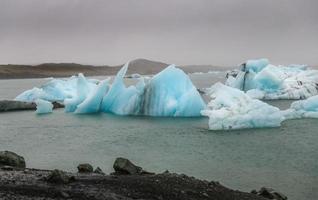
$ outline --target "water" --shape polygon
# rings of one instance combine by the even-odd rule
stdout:
[[[272,187],[279,190],[293,200],[311,200],[318,199],[318,164],[317,160],[318,124],[318,119],[306,119],[285,121],[281,128],[240,130],[234,131],[208,131],[208,118],[171,118],[129,117],[117,116],[109,114],[77,115],[65,113],[60,109],[51,114],[38,116],[31,111],[0,113],[0,143],[1,149],[14,151],[24,156],[28,167],[51,169],[57,168],[76,172],[76,167],[79,163],[88,162],[95,166],[99,166],[107,173],[112,171],[111,167],[116,157],[121,156],[126,157],[150,171],[161,172],[165,170],[192,175],[202,179],[219,181],[229,187],[246,191],[264,186]],[[42,79],[24,80],[0,80],[0,98],[12,98],[24,89],[30,88],[42,83]],[[224,74],[216,74],[191,75],[191,77],[198,88],[205,87],[222,78]],[[290,101],[270,101],[271,104],[284,108],[289,107]]]

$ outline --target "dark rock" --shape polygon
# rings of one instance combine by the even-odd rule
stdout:
[[[36,104],[33,102],[25,102],[13,100],[0,100],[0,112],[14,111],[29,110],[36,110]],[[52,102],[53,106],[54,109],[59,108],[63,108],[64,106],[63,104],[56,102]]]
[[[94,171],[94,173],[104,175],[106,174],[100,169],[102,168],[97,167]]]
[[[26,166],[25,161],[23,157],[16,154],[16,153],[8,151],[0,151],[0,166],[10,166],[18,168],[25,168]]]
[[[59,184],[66,184],[72,181],[72,177],[69,176],[64,172],[60,170],[56,169],[54,170],[49,174],[47,178],[46,177],[47,182]]]
[[[14,168],[11,166],[2,166],[1,169],[5,171],[13,171]]]
[[[253,190],[250,192],[259,196],[261,196],[268,199],[279,200],[287,200],[288,198],[286,196],[279,192],[274,190],[275,189],[270,188],[262,187],[259,191]]]
[[[54,109],[59,108],[63,108],[66,107],[62,104],[57,102],[52,102],[53,106]]]
[[[3,100],[1,101],[0,102],[0,112],[12,111],[21,110],[35,110],[36,108],[36,104],[31,102],[24,102],[12,100]]]
[[[141,174],[143,170],[142,169],[141,167],[135,165],[129,160],[128,159],[119,157],[118,159],[117,157],[114,163],[113,167],[116,173],[121,174],[128,174],[130,175]]]
[[[79,173],[91,173],[93,172],[93,168],[92,165],[88,164],[89,163],[85,163],[83,164],[79,164],[77,167]]]
[[[153,175],[156,173],[146,171],[142,169],[142,167],[137,166],[134,164],[129,160],[128,159],[119,157],[118,159],[117,157],[114,163],[113,167],[115,171],[116,172],[110,174],[114,175]]]

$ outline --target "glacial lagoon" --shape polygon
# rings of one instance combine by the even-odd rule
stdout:
[[[310,119],[289,120],[284,122],[280,128],[273,128],[227,131],[208,131],[208,118],[160,118],[136,116],[117,116],[109,114],[76,115],[71,113],[64,113],[64,109],[56,109],[52,114],[44,115],[37,115],[32,111],[0,113],[0,145],[2,150],[10,150],[24,156],[29,168],[53,169],[57,168],[75,172],[79,163],[87,162],[100,167],[107,173],[112,172],[111,165],[116,157],[121,156],[126,157],[148,170],[158,172],[168,171],[188,174],[202,179],[219,181],[224,185],[236,189],[247,191],[258,189],[263,186],[272,187],[287,195],[292,200],[309,200],[318,199],[318,119]],[[25,90],[46,82],[44,79],[22,79],[18,80],[0,80],[0,99],[11,99]],[[218,81],[224,81],[225,72],[218,73],[194,74],[190,76],[194,84],[199,88],[208,87]],[[275,105],[282,109],[287,109],[292,101],[269,101],[270,104]],[[127,85],[134,81],[129,79]],[[203,98],[208,101],[208,96]]]

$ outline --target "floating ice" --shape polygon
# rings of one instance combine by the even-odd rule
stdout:
[[[250,60],[243,64],[241,70],[234,72],[228,73],[227,78],[226,85],[245,91],[254,98],[271,99],[304,99],[318,94],[318,70],[311,70],[305,65],[276,66],[269,64],[268,59],[261,59],[259,60]]]
[[[109,79],[107,79],[105,80],[100,82],[97,87],[92,90],[88,95],[85,100],[76,107],[75,113],[95,113],[100,111],[100,107],[104,96],[107,92],[109,88]]]
[[[64,103],[66,112],[85,113],[91,113],[103,111],[121,115],[138,115],[161,116],[183,116],[188,117],[197,116],[201,116],[200,111],[205,108],[205,104],[197,90],[192,83],[189,77],[181,70],[172,65],[168,67],[150,79],[139,78],[137,84],[126,87],[124,82],[124,78],[130,63],[126,63],[116,76],[111,87],[108,83],[108,80],[102,81],[97,86],[98,81],[91,79],[87,79],[81,74],[66,80],[53,79],[40,88],[36,88],[24,92],[17,97],[16,100],[33,102],[40,99],[52,102],[56,101]]]
[[[139,81],[136,86],[132,85],[133,86],[126,87],[123,79],[124,79],[126,73],[129,65],[127,62],[120,70],[117,74],[113,83],[109,91],[103,99],[102,104],[102,111],[109,112],[120,115],[132,115],[140,113],[142,100],[142,96],[144,89],[144,83],[142,77]]]
[[[275,107],[265,103],[259,100],[251,98],[242,91],[238,90],[238,89],[227,86],[220,83],[215,83],[212,87],[208,89],[208,92],[211,96],[212,100],[210,101],[206,110],[202,110],[201,114],[209,117],[209,130],[221,130],[238,129],[249,128],[272,127],[278,127],[284,119],[283,115],[279,109]]]
[[[293,102],[291,105],[290,109],[284,111],[285,117],[289,119],[302,118],[318,118],[318,95],[314,96],[313,96],[305,100],[301,100]]]
[[[51,113],[53,109],[53,104],[51,102],[44,100],[40,99],[36,99],[38,100],[35,100],[36,106],[36,113],[39,114]]]
[[[77,93],[73,94],[70,98],[65,98],[64,103],[66,112],[74,112],[77,108],[77,106],[83,102],[91,91],[95,89],[97,87],[96,84],[92,84],[91,82],[87,81],[83,74],[80,73],[78,76],[76,86],[74,87],[76,92]]]
[[[205,103],[187,75],[181,70],[172,65],[171,65],[156,75],[145,84],[142,78],[139,81],[136,86],[131,86],[127,88],[123,81],[128,65],[127,63],[118,73],[110,90],[104,98],[102,105],[102,110],[106,112],[110,112],[121,115],[138,115],[161,116],[183,116],[187,117],[196,116],[200,116],[200,111],[205,108]]]
[[[192,83],[190,79],[182,70],[175,67],[175,65],[171,65],[153,77],[147,85],[146,83],[145,90],[143,95],[142,108],[141,113],[146,115],[155,116],[183,116],[187,117],[196,116],[200,116],[200,111],[205,108],[205,104],[199,93]]]
[[[15,99],[16,100],[20,101],[33,102],[37,99],[42,99],[53,102],[55,101],[62,102],[67,98],[70,98],[76,95],[77,89],[76,91],[78,79],[83,75],[79,75],[77,78],[77,76],[73,76],[68,79],[65,80],[61,79],[52,79],[48,82],[41,86],[41,88],[35,88],[26,91],[17,96]],[[94,85],[95,80],[88,80],[89,84]]]

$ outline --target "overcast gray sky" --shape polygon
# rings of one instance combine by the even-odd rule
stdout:
[[[0,0],[0,63],[21,63],[32,64],[44,62],[74,62],[90,64],[107,64],[112,65],[119,64],[135,58],[146,58],[170,63],[185,64],[237,65],[249,58],[267,57],[274,63],[280,64],[299,63],[318,65],[318,0],[312,0],[149,0]]]

